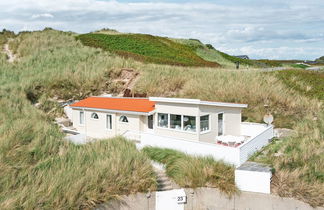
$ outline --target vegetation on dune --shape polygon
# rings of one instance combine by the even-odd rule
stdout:
[[[265,59],[261,59],[256,61],[261,62],[268,65],[268,66],[275,67],[279,67],[285,65],[291,65],[296,63],[300,63],[304,61],[298,60],[271,60]]]
[[[84,45],[103,49],[117,54],[124,57],[128,58],[132,58],[139,61],[151,63],[164,64],[184,66],[202,66],[217,67],[220,65],[218,63],[206,61],[198,56],[189,48],[181,44],[176,43],[166,38],[158,37],[150,35],[140,34],[117,34],[113,35],[107,34],[89,33],[91,34],[82,34],[77,37]]]
[[[113,66],[127,66],[127,62],[119,58],[111,57],[107,58],[107,54],[81,45],[70,34],[48,30],[41,32],[25,33],[19,36],[19,42],[17,50],[20,56],[19,62],[12,64],[7,62],[3,53],[0,57],[0,168],[1,173],[0,182],[0,209],[71,209],[90,208],[98,203],[106,201],[122,194],[134,193],[140,191],[154,190],[156,185],[156,178],[148,157],[137,150],[134,144],[120,138],[116,138],[80,146],[70,144],[63,140],[63,135],[49,116],[57,106],[50,104],[50,98],[54,96],[61,98],[82,97],[99,91],[99,89],[110,90],[110,75],[114,74]],[[32,105],[31,101],[43,102],[49,113],[45,114]]]
[[[272,75],[256,71],[229,71],[225,69],[220,69],[217,71],[210,69],[170,68],[166,66],[161,66],[158,71],[154,68],[148,67],[143,67],[144,71],[141,78],[135,87],[138,92],[144,92],[154,96],[166,96],[192,98],[198,98],[203,100],[232,102],[237,103],[248,103],[248,108],[243,110],[243,115],[246,121],[263,122],[263,117],[265,113],[264,104],[269,105],[272,113],[275,117],[275,125],[279,127],[293,127],[297,121],[308,113],[316,113],[319,109],[321,104],[316,100],[301,96],[295,93],[284,85],[281,80]]]
[[[299,124],[295,128],[297,135],[280,140],[276,140],[274,141],[261,151],[254,155],[253,160],[272,165],[275,169],[275,173],[272,179],[272,192],[284,197],[295,197],[309,203],[314,206],[324,206],[324,156],[324,113],[322,110],[317,117],[307,116],[300,120]]]
[[[324,64],[324,56],[320,56],[322,57],[316,58],[318,59],[314,60],[320,64]]]
[[[13,38],[15,37],[15,33],[14,32],[3,29],[0,33],[0,46],[2,46],[7,42],[9,38]]]
[[[315,205],[323,204],[323,136],[323,100],[321,93],[323,86],[322,74],[300,70],[264,73],[257,71],[232,71],[228,69],[198,68],[138,63],[131,58],[126,59],[106,51],[85,46],[75,39],[75,34],[56,31],[47,29],[43,31],[21,33],[9,43],[19,57],[18,62],[8,63],[5,54],[0,54],[0,169],[5,174],[0,177],[0,208],[75,208],[86,207],[120,194],[155,189],[155,176],[148,161],[142,153],[135,150],[134,145],[118,139],[81,146],[70,145],[62,140],[62,135],[52,121],[52,117],[62,113],[62,109],[54,99],[79,99],[104,92],[117,93],[121,88],[114,81],[119,75],[122,68],[133,68],[140,72],[140,76],[133,91],[146,93],[150,96],[161,96],[199,98],[204,100],[246,103],[250,106],[243,112],[244,120],[261,122],[265,112],[264,105],[269,105],[277,127],[290,127],[297,131],[297,135],[280,141],[275,141],[260,153],[254,156],[255,160],[271,164],[276,170],[273,185],[274,192],[283,196],[295,197]],[[225,181],[214,175],[214,167],[230,174],[230,169],[226,170],[219,164],[209,159],[190,158],[182,154],[187,160],[186,165],[177,164],[172,170],[176,178],[177,169],[184,170],[190,178],[180,185],[216,186],[229,192],[235,188],[226,189]],[[206,166],[202,179],[192,169]],[[32,103],[40,103],[40,107],[44,112],[37,109]],[[8,40],[0,33],[0,40]],[[76,176],[80,174],[88,174],[84,177]],[[186,170],[187,164],[193,167]],[[233,183],[229,177],[226,182]]]
[[[320,71],[295,70],[284,70],[282,71],[278,71],[273,73],[274,75],[284,82],[287,86],[288,87],[293,89],[303,94],[304,95],[312,97],[317,98],[320,100],[324,100],[324,72]]]
[[[240,63],[241,68],[266,67],[281,66],[281,62],[273,62],[270,60],[262,60],[244,59],[229,55],[216,49],[210,44],[204,44],[200,41],[196,39],[170,39],[172,40],[179,43],[183,44],[189,47],[194,51],[195,51],[197,55],[208,61],[215,62],[216,62],[222,65],[223,67],[228,68],[236,68],[236,63]]]
[[[296,68],[307,69],[305,68],[310,67],[308,65],[300,64],[291,64],[291,67]]]
[[[184,187],[189,187],[193,188],[202,187],[215,187],[228,195],[232,195],[238,191],[235,185],[234,176],[234,167],[227,165],[220,161],[216,161],[211,157],[196,157],[189,155],[183,153],[175,150],[158,148],[154,147],[146,147],[142,150],[153,160],[163,164],[166,166],[166,171],[167,175],[173,179],[179,186]]]

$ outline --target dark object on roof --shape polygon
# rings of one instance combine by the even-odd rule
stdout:
[[[246,55],[239,55],[237,56],[233,56],[241,59],[248,59],[250,58]]]
[[[273,170],[270,167],[264,164],[253,162],[251,162],[250,161],[243,163],[239,168],[238,166],[237,170],[254,171],[261,172],[270,172]]]

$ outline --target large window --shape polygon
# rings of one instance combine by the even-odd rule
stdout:
[[[219,113],[218,116],[218,136],[220,136],[224,134],[224,117],[223,113]]]
[[[158,113],[158,126],[164,128],[168,128],[172,129],[185,131],[190,132],[196,132],[196,117],[194,116],[179,115],[173,114]]]
[[[168,114],[158,113],[158,125],[159,127],[168,128]]]
[[[112,116],[110,115],[106,115],[106,128],[110,130],[112,129]]]
[[[205,132],[205,131],[209,131],[209,115],[204,115],[206,116],[201,116],[200,119],[200,131]]]
[[[84,112],[82,111],[80,111],[79,116],[79,124],[82,125],[84,124]]]
[[[194,116],[183,116],[183,129],[186,131],[196,132],[196,117]]]

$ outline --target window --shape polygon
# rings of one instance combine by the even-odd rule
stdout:
[[[106,128],[110,130],[112,129],[112,116],[110,115],[106,115]]]
[[[183,127],[184,125],[183,129],[186,131],[196,132],[196,117],[192,116],[183,116]]]
[[[149,129],[153,129],[154,120],[152,119],[154,119],[153,116],[154,115],[149,115],[148,118],[148,127]]]
[[[92,113],[91,116],[92,119],[99,119],[99,117],[97,113]]]
[[[82,111],[80,111],[79,117],[79,121],[80,125],[83,125],[84,123],[84,112]]]
[[[170,117],[170,128],[175,129],[181,130],[182,125],[181,124],[181,115],[175,115],[171,114]]]
[[[205,132],[203,131],[208,131],[209,129],[209,115],[204,115],[206,116],[201,116],[200,119],[200,131]]]
[[[169,123],[168,118],[168,114],[166,114],[158,113],[158,125],[159,127],[168,128],[168,121]]]
[[[218,136],[219,136],[223,135],[224,125],[224,118],[223,113],[219,113],[218,116]]]
[[[119,121],[122,122],[128,123],[128,118],[126,116],[122,115],[121,117],[120,115]]]

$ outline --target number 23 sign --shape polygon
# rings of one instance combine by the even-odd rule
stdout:
[[[177,203],[180,203],[178,204],[182,203],[186,203],[187,197],[185,196],[177,196],[176,199],[177,199]]]

